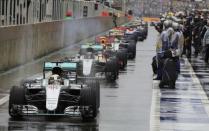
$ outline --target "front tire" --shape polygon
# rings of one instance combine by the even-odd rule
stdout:
[[[13,118],[20,118],[22,117],[21,110],[22,107],[20,107],[26,104],[25,93],[25,89],[21,87],[13,86],[10,91],[9,104],[9,115]]]
[[[80,106],[82,106],[85,108],[81,110],[81,113],[83,120],[88,120],[93,119],[97,116],[99,104],[98,96],[99,94],[98,95],[99,90],[97,89],[95,89],[95,87],[97,84],[93,82],[88,82],[87,85],[88,86],[81,89],[80,98]],[[90,108],[88,110],[84,107],[87,106]]]

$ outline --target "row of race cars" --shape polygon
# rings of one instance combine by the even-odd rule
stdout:
[[[123,26],[114,28],[104,35],[96,37],[94,42],[82,44],[79,52],[76,56],[63,59],[58,62],[45,62],[43,68],[43,78],[29,79],[21,81],[20,86],[13,86],[10,91],[9,104],[9,115],[13,118],[22,118],[23,116],[36,115],[63,116],[61,115],[74,116],[80,116],[84,119],[94,119],[97,115],[100,104],[100,85],[98,79],[96,79],[98,75],[103,75],[109,83],[110,82],[115,81],[118,77],[120,69],[124,69],[127,64],[127,59],[134,59],[136,56],[136,47],[137,41],[146,39],[148,28],[147,23],[143,23],[138,21],[133,21]]]

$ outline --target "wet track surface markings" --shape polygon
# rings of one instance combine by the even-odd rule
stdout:
[[[151,113],[152,117],[151,122],[151,127],[152,131],[209,131],[209,102],[205,92],[204,93],[203,87],[196,74],[196,70],[193,69],[190,63],[186,58],[181,58],[181,73],[177,81],[176,89],[158,89],[158,82],[154,80],[153,87],[153,94],[152,109]],[[192,64],[197,63],[193,61]],[[205,73],[203,70],[203,75]]]
[[[191,64],[196,74],[196,75],[200,81],[200,82],[203,87],[203,88],[209,98],[209,64],[206,64],[203,59],[203,58],[199,56],[200,57],[191,59]]]

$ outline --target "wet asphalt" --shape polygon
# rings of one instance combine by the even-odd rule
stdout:
[[[209,64],[204,62],[204,60],[201,54],[199,54],[198,58],[194,58],[194,56],[190,61],[192,66],[195,72],[195,73],[200,81],[201,85],[202,85],[205,92],[208,98],[209,96]]]
[[[55,130],[68,131],[149,131],[150,123],[150,114],[152,94],[152,87],[153,79],[151,67],[151,60],[155,53],[155,42],[157,38],[157,33],[152,27],[149,31],[148,37],[145,41],[137,43],[137,52],[136,59],[128,61],[128,64],[125,70],[120,71],[119,79],[113,83],[108,83],[104,80],[100,80],[101,88],[101,105],[98,117],[94,121],[86,122],[82,121],[81,118],[55,117],[26,117],[21,120],[14,120],[9,117],[8,112],[8,102],[0,106],[0,130],[47,130],[51,131]],[[64,57],[74,55],[79,49],[79,45],[73,45],[68,48],[61,50],[43,58],[37,61],[31,62],[28,64],[4,73],[0,74],[0,99],[9,93],[9,88],[13,85],[18,85],[19,81],[25,78],[29,77],[40,76],[42,69],[42,65],[44,61],[55,61]]]
[[[145,41],[137,43],[137,55],[135,60],[129,60],[125,70],[120,71],[119,79],[113,83],[109,83],[104,80],[100,80],[101,88],[101,105],[98,117],[92,121],[84,121],[80,118],[58,117],[25,117],[20,120],[11,119],[8,114],[8,101],[0,106],[0,131],[9,130],[29,130],[40,131],[44,130],[53,131],[135,131],[207,131],[209,128],[209,103],[208,99],[209,95],[209,64],[205,64],[202,59],[201,55],[197,58],[192,57],[189,61],[185,58],[181,58],[181,73],[178,78],[175,90],[167,89],[161,89],[160,90],[155,80],[153,84],[153,77],[151,67],[151,62],[152,58],[155,54],[155,44],[157,37],[157,33],[153,28],[149,28],[149,32],[148,37]],[[18,85],[20,80],[30,77],[38,77],[42,75],[42,66],[44,61],[56,61],[76,54],[79,49],[79,44],[83,42],[92,40],[95,38],[91,38],[51,54],[43,58],[25,65],[0,74],[0,100],[9,94],[9,90],[12,85]]]
[[[151,118],[154,120],[151,125],[152,131],[208,131],[209,125],[209,103],[207,95],[203,89],[205,88],[198,76],[204,76],[207,72],[201,72],[203,73],[198,72],[193,69],[193,64],[199,64],[192,59],[193,63],[184,57],[180,59],[181,65],[181,72],[176,83],[176,89],[172,89],[166,88],[159,89],[157,81],[154,81],[153,91],[153,95],[152,97],[154,101],[154,106]]]

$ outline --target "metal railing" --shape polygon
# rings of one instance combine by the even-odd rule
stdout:
[[[67,11],[72,12],[72,17],[69,18],[74,19],[76,19],[86,17],[93,17],[98,16],[102,13],[101,12],[106,10],[107,11],[111,10],[114,12],[118,12],[122,13],[122,12],[115,10],[101,4],[94,1],[73,0],[0,0],[0,26],[8,26],[24,24],[33,24],[41,22],[47,22],[57,20],[63,20],[67,18],[66,13],[69,12]]]

